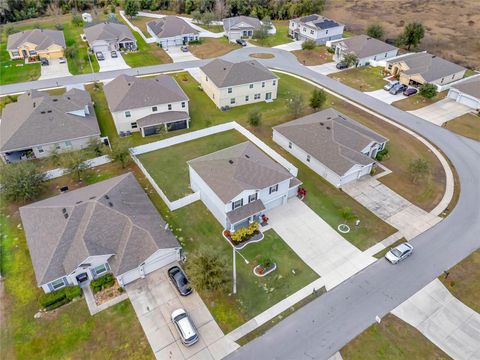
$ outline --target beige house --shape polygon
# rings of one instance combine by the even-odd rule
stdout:
[[[399,75],[399,80],[402,84],[409,85],[420,85],[426,83],[430,83],[438,85],[444,85],[463,78],[466,70],[464,67],[448,61],[437,56],[425,52],[409,54],[393,59],[386,62],[385,71],[394,76]]]
[[[23,59],[36,60],[39,58],[46,58],[51,59],[63,57],[66,46],[64,35],[62,31],[42,29],[34,29],[20,32],[9,35],[7,43],[7,49],[12,60],[17,59]]]
[[[201,74],[201,84],[202,88],[205,92],[220,109],[265,101],[269,102],[277,99],[278,81],[278,77],[254,59],[238,63],[233,63],[219,59],[215,59],[206,65],[200,68]]]

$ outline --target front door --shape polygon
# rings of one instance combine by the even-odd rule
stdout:
[[[27,52],[24,48],[22,51],[23,58],[27,58],[28,56]]]
[[[85,272],[86,273],[82,273],[76,276],[76,279],[78,282],[80,284],[88,280],[89,278],[87,273]]]

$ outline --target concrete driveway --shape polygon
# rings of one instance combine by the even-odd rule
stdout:
[[[463,115],[471,111],[472,109],[465,105],[458,103],[454,99],[445,98],[433,104],[414,111],[409,111],[410,113],[423,119],[433,123],[440,126],[447,121],[448,121]]]
[[[123,58],[120,51],[116,51],[116,52],[118,56],[117,58],[112,58],[111,56],[111,52],[103,52],[105,59],[101,61],[98,61],[100,68],[99,72],[103,72],[115,70],[119,70],[131,68],[126,63]]]
[[[367,94],[379,100],[388,104],[390,104],[396,101],[403,99],[407,97],[401,93],[397,94],[398,95],[393,95],[383,89],[378,90],[369,92],[365,92],[365,94]]]
[[[467,360],[480,359],[480,315],[464,304],[452,295],[438,279],[436,279],[393,310],[392,313],[416,328],[443,351],[454,359],[461,360]]]
[[[50,59],[49,61],[49,65],[45,66],[41,66],[41,75],[39,79],[40,80],[50,79],[63,77],[68,76],[72,76],[68,69],[68,65],[67,62],[63,63],[63,64],[59,62],[59,59]]]
[[[336,66],[336,62],[330,62],[320,65],[310,66],[306,66],[310,69],[322,75],[327,75],[341,71],[342,70],[337,69]]]
[[[237,344],[226,338],[196,291],[186,297],[180,296],[169,280],[167,274],[167,269],[175,264],[173,264],[149,274],[145,278],[126,285],[126,291],[130,299],[148,340],[157,359],[220,359],[238,348]],[[178,333],[170,318],[171,313],[177,308],[184,308],[189,314],[200,334],[200,339],[195,345],[188,347],[184,346],[179,339]]]
[[[177,62],[187,61],[194,60],[198,60],[198,58],[193,55],[190,51],[184,52],[181,51],[181,46],[172,46],[164,50],[167,52],[167,53],[171,58],[174,63]]]
[[[269,224],[296,253],[299,257],[325,280],[325,285],[327,290],[331,289],[375,261],[376,259],[363,253],[357,248],[345,239],[305,204],[296,198],[291,198],[286,205],[278,207],[268,212]]]
[[[303,41],[293,41],[288,43],[275,46],[272,48],[288,51],[300,50],[302,49],[301,45],[302,46]]]

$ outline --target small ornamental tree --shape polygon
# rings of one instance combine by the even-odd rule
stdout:
[[[408,167],[408,170],[411,176],[411,180],[415,185],[419,180],[427,178],[430,173],[430,163],[425,159],[421,158],[417,158],[417,159],[411,161]]]
[[[39,171],[34,163],[30,161],[22,161],[22,162],[11,164],[4,164],[0,165],[0,186],[1,190],[0,194],[4,196],[6,200],[13,201],[19,201],[24,202],[36,199],[42,190],[45,175]]]
[[[130,150],[129,150],[132,145],[130,140],[124,140],[116,139],[112,141],[112,151],[110,156],[112,160],[119,162],[121,165],[124,169],[129,162],[131,158],[130,157]]]
[[[60,163],[63,168],[67,169],[68,172],[73,175],[76,180],[80,181],[83,173],[88,169],[88,164],[85,162],[89,159],[84,151],[71,151],[60,154]]]
[[[83,20],[81,16],[79,15],[73,15],[72,20],[72,24],[78,27],[82,26],[83,24]]]
[[[413,22],[406,25],[402,34],[399,39],[399,42],[403,45],[407,46],[407,50],[410,50],[411,46],[417,48],[425,34],[424,28],[422,24],[417,22]]]
[[[190,280],[197,290],[216,291],[226,290],[230,282],[229,272],[227,270],[229,267],[226,258],[221,255],[217,250],[211,249],[206,249],[196,252],[188,258],[186,265],[187,272]]]
[[[368,26],[367,31],[367,35],[373,38],[379,39],[383,38],[384,34],[384,32],[383,27],[379,24],[372,24]]]
[[[316,46],[317,44],[312,40],[304,40],[306,41],[302,42],[302,50],[313,50]]]
[[[437,94],[437,89],[436,85],[430,83],[426,83],[422,85],[421,86],[419,90],[419,95],[420,95],[425,98],[430,99],[436,96]]]
[[[343,58],[341,62],[345,63],[347,66],[348,67],[355,66],[358,62],[358,58],[355,54],[350,52],[343,55]]]
[[[249,121],[250,125],[255,126],[259,126],[261,122],[261,114],[258,109],[254,109],[250,111],[249,116]]]
[[[316,111],[318,111],[325,103],[327,99],[327,95],[325,91],[322,89],[314,89],[312,93],[312,95],[310,99],[310,107],[311,107]]]
[[[302,115],[304,110],[304,99],[302,95],[300,94],[293,94],[291,98],[288,100],[287,105],[289,112],[292,115],[296,118]]]

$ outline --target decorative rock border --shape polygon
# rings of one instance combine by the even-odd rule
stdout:
[[[229,238],[224,235],[224,231],[222,231],[222,235],[235,249],[236,250],[240,250],[244,248],[248,245],[252,243],[256,243],[261,241],[264,239],[264,235],[262,231],[261,230],[257,230],[259,231],[259,234],[253,236],[250,240],[243,242],[240,244],[239,245],[235,245]]]
[[[346,224],[340,224],[337,228],[339,232],[343,233],[346,234],[344,233],[349,233],[350,231],[350,227]]]
[[[275,262],[269,269],[266,269],[264,273],[260,274],[255,271],[262,265],[258,265],[254,267],[253,272],[255,276],[259,277],[263,277],[269,274],[277,269],[277,266]]]

